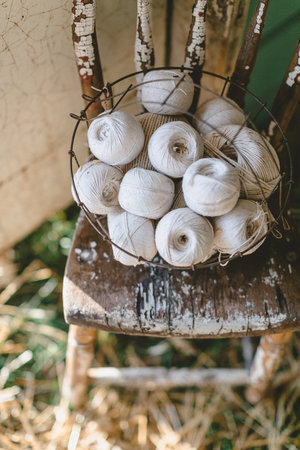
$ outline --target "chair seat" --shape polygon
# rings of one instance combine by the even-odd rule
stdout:
[[[148,266],[127,267],[114,260],[110,244],[103,241],[81,212],[65,272],[63,294],[65,318],[68,323],[120,333],[155,336],[179,336],[193,338],[251,336],[294,330],[300,327],[300,267],[296,241],[291,232],[279,241],[271,235],[256,253],[233,261],[228,266],[190,271],[169,270]]]

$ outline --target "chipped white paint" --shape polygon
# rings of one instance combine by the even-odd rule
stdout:
[[[249,70],[250,68],[249,64],[248,66],[247,64],[245,67],[245,70]]]
[[[186,50],[186,58],[184,66],[189,68],[193,68],[198,65],[203,66],[205,59],[205,50],[204,46],[206,34],[206,30],[205,11],[207,0],[198,0],[193,10],[194,23],[192,31],[192,39],[190,44]]]
[[[288,269],[290,274],[292,274],[292,268],[291,264],[288,264]]]
[[[84,79],[91,77],[93,74],[93,68],[95,61],[95,55],[92,40],[92,35],[95,29],[95,21],[96,5],[95,0],[90,4],[85,4],[80,0],[76,0],[73,13],[74,27],[74,32],[79,39],[78,42],[74,42],[74,48],[77,64],[80,68],[79,70],[80,76]],[[80,18],[80,22],[75,20],[81,15],[86,16]]]
[[[268,129],[268,136],[269,138],[273,136],[274,135],[274,131],[276,127],[276,123],[272,120],[271,119]]]
[[[181,368],[179,369],[175,368],[167,369],[163,367],[129,367],[125,368],[109,367],[102,367],[100,368],[92,368],[88,370],[88,376],[95,381],[97,380],[102,386],[107,385],[114,385],[152,390],[158,387],[165,389],[169,389],[178,386],[197,386],[220,385],[246,385],[249,381],[249,372],[245,369],[201,369],[197,368],[191,369]]]
[[[254,29],[254,33],[259,34],[261,33],[261,25],[263,20],[263,16],[265,5],[264,1],[263,3],[262,1],[259,7],[258,16],[257,14],[256,24]]]
[[[269,275],[264,277],[262,280],[264,284],[273,287],[275,287],[275,285],[281,282],[282,277],[278,274],[276,270],[275,270],[271,267],[269,267]]]
[[[296,82],[300,83],[300,49],[299,47],[298,58],[297,63],[292,71],[290,72],[289,73],[287,77],[286,84],[290,87],[292,87],[295,83]]]
[[[151,25],[151,8],[152,0],[138,0],[137,5],[137,28],[135,46],[135,58],[136,70],[139,71],[145,68],[150,68],[151,64],[151,56],[153,52],[153,47]],[[139,34],[140,31],[142,35],[142,40]]]

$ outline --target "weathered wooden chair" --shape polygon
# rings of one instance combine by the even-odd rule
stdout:
[[[79,218],[65,272],[63,296],[66,321],[70,324],[66,369],[62,392],[74,407],[79,407],[84,401],[89,379],[97,379],[102,384],[152,388],[158,385],[165,387],[223,383],[248,385],[246,393],[248,400],[255,403],[262,397],[280,363],[285,347],[292,335],[292,331],[300,328],[300,263],[296,248],[299,240],[292,230],[284,234],[284,238],[279,240],[269,237],[262,247],[254,254],[232,262],[226,267],[217,267],[193,271],[171,271],[155,267],[126,267],[113,260],[110,244],[103,241],[81,213]],[[217,338],[262,336],[250,371],[237,369],[205,369],[121,368],[90,368],[93,359],[95,338],[97,329],[118,333],[147,336],[197,338]],[[85,48],[76,31],[76,24],[87,17],[93,20],[94,14],[86,15],[83,9],[75,10],[78,2],[74,1],[73,39],[82,54],[77,59],[84,94],[93,96],[92,85],[102,89],[103,84],[94,25],[86,32],[85,41],[91,47]],[[268,0],[260,0],[244,39],[232,78],[246,87],[255,62],[267,7]],[[273,111],[285,133],[300,96],[299,82],[295,69],[299,55],[299,42],[273,106]],[[204,61],[205,0],[197,0],[195,4],[193,18],[187,46],[186,60],[194,70],[194,78],[199,78]],[[149,16],[149,1],[138,0],[138,21],[137,34],[141,47],[136,53],[137,69],[147,70],[153,63],[153,54]],[[243,103],[242,90],[236,91],[231,84],[228,95],[239,103]],[[99,113],[99,103],[94,103],[88,112],[93,115]],[[90,51],[94,52],[92,65],[88,57]],[[276,133],[272,138],[276,146],[279,138]],[[93,7],[94,2],[85,1],[85,6]]]

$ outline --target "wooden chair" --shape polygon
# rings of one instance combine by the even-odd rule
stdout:
[[[261,248],[252,255],[233,261],[226,267],[217,267],[194,271],[172,271],[155,267],[126,267],[113,260],[110,243],[104,242],[81,213],[78,221],[65,272],[63,294],[65,317],[70,325],[65,376],[63,386],[63,395],[68,398],[73,408],[83,405],[89,380],[96,379],[103,385],[116,384],[122,386],[152,388],[158,385],[164,387],[212,384],[223,383],[248,385],[246,394],[249,401],[256,402],[264,395],[280,362],[293,331],[300,328],[300,263],[296,248],[300,238],[291,230],[280,240],[269,237]],[[90,368],[93,358],[96,329],[133,335],[193,338],[216,338],[262,336],[250,371],[243,369],[166,369],[157,367],[141,368]],[[260,0],[244,39],[232,78],[246,87],[256,58],[268,2]],[[300,96],[300,90],[294,72],[299,52],[299,42],[273,106],[273,111],[285,133]],[[194,10],[202,12],[193,16],[187,48],[186,59],[194,70],[194,79],[200,79],[204,58],[205,40],[194,42],[195,30],[205,23],[205,1],[195,1]],[[146,60],[136,53],[137,69],[147,70],[153,63],[153,53],[149,15],[149,1],[138,0],[138,36],[144,47]],[[83,93],[93,95],[92,84],[100,89],[103,85],[95,32],[90,34],[96,58],[94,66],[85,71],[84,59],[79,63]],[[244,96],[231,85],[228,95],[242,105]],[[76,35],[75,24],[84,16],[74,15],[73,36],[75,44],[80,38]],[[89,113],[93,115],[99,113],[99,104],[93,104]],[[273,142],[278,143],[279,135],[273,135]],[[203,52],[197,52],[197,45],[202,46]],[[261,27],[257,33],[257,22]]]

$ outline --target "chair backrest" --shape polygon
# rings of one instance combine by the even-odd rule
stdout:
[[[83,3],[78,0],[73,0],[73,41],[83,94],[90,96],[95,95],[92,86],[101,89],[104,85],[95,28],[96,13],[95,15],[96,0],[88,0]],[[243,107],[244,95],[242,89],[236,89],[231,80],[247,88],[251,74],[254,68],[268,7],[269,0],[259,0],[250,23],[244,37],[231,79],[229,77],[225,87],[229,87],[227,95]],[[182,57],[182,63],[191,70],[195,82],[200,81],[205,60],[207,35],[207,0],[196,0],[192,8],[190,29],[186,40],[185,53]],[[278,92],[271,111],[277,119],[285,134],[300,97],[299,70],[299,62],[300,40],[298,40],[292,59]],[[137,19],[135,53],[136,70],[145,72],[154,65],[155,56],[152,37],[151,8],[152,2],[148,0],[137,0]],[[237,8],[239,8],[239,18],[247,13],[246,2],[235,1],[233,6],[227,5],[221,22],[226,25],[224,29],[220,28],[218,40],[222,43],[227,42],[227,54],[229,47],[233,47],[228,34],[229,27],[234,29],[233,36],[241,35],[243,23],[238,23],[237,16]],[[281,144],[278,129],[276,130],[271,121],[269,131],[274,144],[278,149]],[[87,113],[92,116],[101,112],[101,103],[94,103]],[[86,25],[86,30],[82,31],[82,24]],[[245,6],[241,14],[242,2]],[[223,66],[223,71],[226,65],[226,61]],[[176,33],[176,25],[173,29]]]

